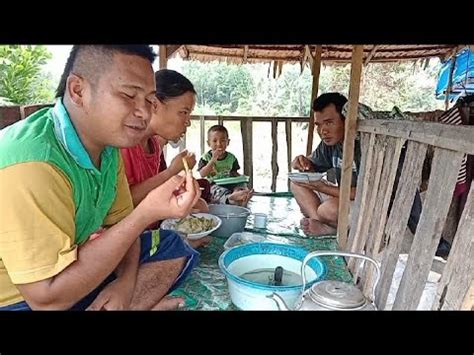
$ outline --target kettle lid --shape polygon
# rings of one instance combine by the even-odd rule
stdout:
[[[323,306],[327,306],[331,308],[346,309],[358,308],[364,306],[366,300],[363,294],[359,288],[352,284],[339,281],[327,280],[314,284],[309,291],[309,295],[313,301]]]

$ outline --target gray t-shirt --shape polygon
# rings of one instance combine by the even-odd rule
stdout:
[[[336,169],[335,170],[337,183],[340,187],[341,181],[341,172],[343,152],[342,150],[343,146],[341,142],[333,146],[329,146],[322,142],[321,142],[312,154],[310,158],[314,166],[316,172],[325,172],[332,168]],[[361,155],[360,144],[360,140],[356,138],[354,148],[354,160],[352,166],[352,179],[351,186],[354,187],[357,185],[357,179],[360,166]]]

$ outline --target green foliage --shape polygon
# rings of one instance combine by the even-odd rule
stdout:
[[[194,84],[198,93],[198,101],[195,114],[275,116],[308,116],[310,112],[312,76],[307,66],[302,73],[299,64],[284,66],[281,76],[275,80],[272,76],[268,64],[236,65],[219,62],[202,63],[193,61],[184,61],[182,71]],[[375,110],[391,110],[395,105],[405,111],[427,111],[442,108],[442,102],[436,100],[434,92],[438,73],[440,66],[439,61],[433,60],[425,70],[415,62],[371,64],[364,68],[360,100]],[[340,92],[348,96],[350,76],[350,64],[323,66],[320,77],[319,94],[327,92]]]
[[[183,70],[183,74],[189,78],[193,83],[198,94],[198,100],[197,104],[198,108],[204,107],[218,115],[228,115],[239,111],[239,107],[247,107],[249,98],[254,95],[252,79],[246,67],[215,62],[209,63],[191,62],[187,62]]]
[[[49,58],[51,60],[51,55],[45,46],[33,45],[2,45],[0,48],[0,96],[3,100],[11,103],[20,105],[51,102],[54,98],[54,90],[52,81],[50,76],[43,73],[42,68]]]

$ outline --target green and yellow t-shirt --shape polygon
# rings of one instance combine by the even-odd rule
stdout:
[[[206,178],[211,181],[213,181],[216,179],[231,177],[233,173],[237,173],[240,168],[237,158],[231,153],[226,151],[223,157],[217,160],[214,166],[214,171],[209,174]],[[211,150],[204,154],[201,158],[198,164],[198,171],[208,164],[212,157],[212,152]]]
[[[101,155],[101,165],[99,169],[94,166],[77,133],[62,102],[59,99],[54,107],[40,110],[27,118],[0,131],[0,307],[16,303],[24,300],[15,285],[35,282],[55,276],[77,259],[77,247],[87,241],[90,235],[100,227],[115,224],[131,212],[133,205],[122,162],[118,149],[108,146]]]

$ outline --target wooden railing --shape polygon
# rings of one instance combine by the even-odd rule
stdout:
[[[278,160],[278,141],[277,137],[278,131],[278,122],[285,122],[286,147],[288,171],[291,171],[291,162],[293,157],[292,148],[292,129],[293,123],[309,123],[309,117],[272,117],[250,116],[212,116],[204,115],[202,116],[192,116],[192,121],[199,121],[200,141],[201,152],[204,152],[206,147],[207,133],[205,129],[205,121],[216,121],[220,124],[225,126],[225,122],[240,122],[240,127],[242,139],[244,167],[243,168],[244,174],[250,177],[249,187],[253,186],[253,178],[254,174],[253,163],[253,153],[254,149],[253,134],[253,122],[267,122],[271,123],[271,136],[272,140],[271,153],[271,168],[272,172],[271,187],[272,192],[276,192],[276,183],[279,171]]]
[[[360,133],[362,157],[356,197],[351,211],[352,219],[347,249],[353,252],[366,254],[381,261],[381,277],[376,294],[376,303],[383,310],[386,305],[399,255],[401,251],[411,208],[421,177],[422,167],[428,146],[434,147],[434,156],[422,213],[408,253],[407,263],[394,302],[393,309],[404,310],[416,309],[419,303],[433,263],[436,250],[441,237],[456,183],[460,165],[464,154],[474,154],[474,126],[455,126],[431,122],[372,120],[359,121],[357,129]],[[439,283],[433,309],[469,309],[468,302],[473,285],[474,269],[474,184],[472,184],[456,233],[453,244]],[[366,293],[370,294],[374,275],[371,271],[359,274]],[[403,144],[406,144],[406,153],[397,187],[395,180]],[[355,273],[358,269],[358,264],[351,260],[348,265]],[[393,194],[393,204],[390,209]]]
[[[310,123],[309,117],[275,117],[253,116],[235,116],[193,115],[191,121],[199,121],[200,143],[201,152],[204,152],[206,148],[207,133],[205,127],[205,121],[213,121],[225,125],[225,122],[240,122],[240,127],[242,140],[243,158],[243,172],[250,177],[250,181],[249,186],[253,185],[254,172],[253,161],[254,144],[253,139],[253,122],[267,122],[271,124],[271,136],[272,140],[271,147],[271,169],[272,173],[271,184],[271,191],[276,192],[276,182],[279,174],[278,155],[279,149],[286,149],[287,155],[287,165],[288,171],[291,171],[291,162],[295,155],[304,153],[304,151],[298,152],[292,152],[292,135],[294,123]],[[52,106],[52,104],[38,104],[40,105],[0,107],[0,129],[14,123],[41,108]],[[279,122],[284,122],[285,125],[286,147],[278,147],[277,130]],[[424,113],[415,113],[414,116],[418,116],[422,119],[430,119],[435,113],[438,117],[440,112],[426,112]],[[308,145],[313,146],[312,138]],[[257,149],[263,149],[263,146],[259,145]]]

